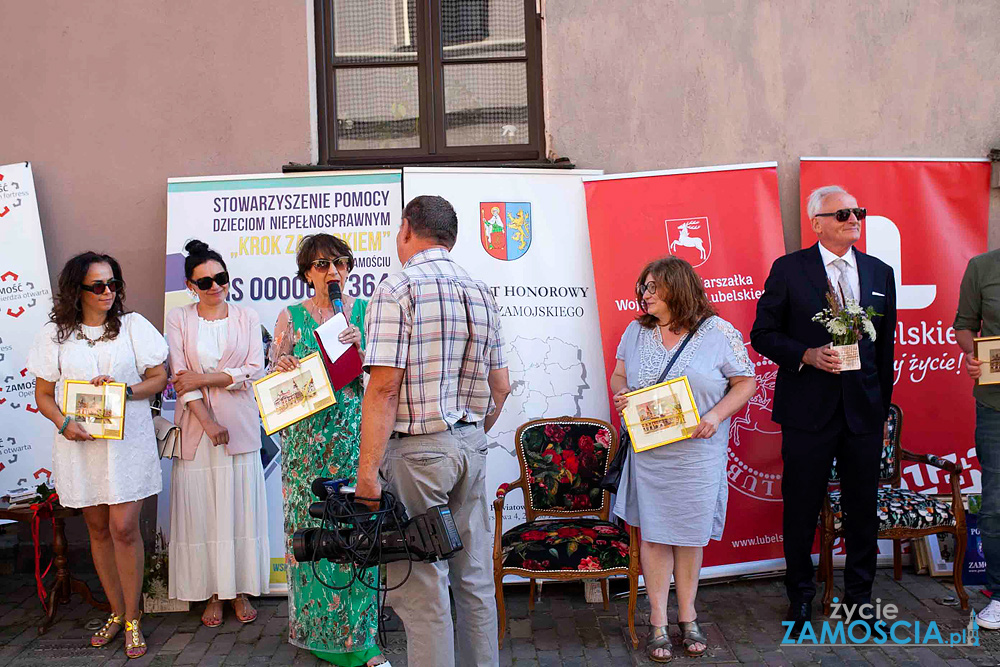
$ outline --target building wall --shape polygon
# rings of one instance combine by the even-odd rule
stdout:
[[[603,168],[608,173],[777,160],[787,249],[799,248],[799,156],[874,156],[983,157],[1000,142],[1000,62],[995,32],[1000,23],[1000,4],[992,0],[935,1],[931,0],[732,0],[607,2],[603,0],[545,0],[545,81],[551,149],[582,167]],[[992,190],[990,248],[1000,246],[1000,191]]]
[[[158,323],[162,321],[167,177],[279,171],[283,163],[310,161],[310,0],[168,0],[68,2],[64,0],[0,1],[0,164],[29,160],[33,165],[50,271],[54,277],[67,258],[88,248],[113,254],[122,262],[128,286],[128,305]]]
[[[787,247],[798,248],[798,156],[981,156],[1000,143],[1000,67],[992,32],[1000,22],[1000,4],[993,1],[865,0],[705,0],[701,2],[569,0],[545,0],[545,90],[551,149],[580,165],[617,172],[778,159]],[[167,177],[276,171],[286,162],[310,162],[315,120],[311,97],[311,0],[172,0],[75,2],[2,0],[0,27],[0,164],[29,159],[33,164],[52,276],[69,256],[88,247],[109,252],[121,259],[129,285],[129,305],[157,322],[161,319]],[[1000,190],[991,196],[992,220],[1000,219]],[[990,247],[1000,246],[1000,226],[991,223]]]

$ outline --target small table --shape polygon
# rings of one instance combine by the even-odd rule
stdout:
[[[59,603],[69,603],[71,593],[79,593],[84,601],[100,611],[111,612],[110,604],[96,600],[86,583],[73,577],[70,572],[67,554],[67,543],[65,535],[65,519],[83,514],[80,509],[59,507],[51,515],[54,522],[52,549],[53,549],[53,564],[55,568],[55,579],[46,592],[48,611],[45,619],[38,629],[38,634],[44,634],[54,622]],[[0,509],[0,519],[30,524],[34,515],[31,509]],[[40,519],[42,524],[49,523],[49,516]]]

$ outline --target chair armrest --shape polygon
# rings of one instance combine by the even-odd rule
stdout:
[[[964,470],[961,465],[941,458],[931,454],[917,454],[908,450],[901,448],[901,459],[907,461],[921,463],[944,470],[952,474],[960,473]]]
[[[961,473],[965,470],[961,464],[951,462],[931,454],[919,455],[901,448],[901,456],[902,460],[921,463],[943,470],[949,473],[952,496],[952,508],[956,521],[956,530],[964,530],[965,524],[965,514],[963,497],[961,491]]]
[[[503,520],[502,513],[505,497],[507,493],[516,488],[520,488],[525,492],[523,476],[512,483],[504,483],[499,486],[496,493],[496,498],[493,503],[495,517],[494,536],[494,567],[498,570],[500,566],[501,544],[501,539],[503,532]]]

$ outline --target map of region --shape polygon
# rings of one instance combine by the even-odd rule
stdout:
[[[544,417],[581,416],[584,391],[590,388],[587,379],[587,369],[582,359],[582,352],[579,347],[554,337],[532,338],[517,336],[508,343],[506,350],[512,392],[507,400],[500,418],[489,435],[491,449],[501,448],[514,458],[513,439],[518,427],[529,420]]]

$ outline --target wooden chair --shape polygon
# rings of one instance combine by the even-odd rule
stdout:
[[[887,436],[884,440],[880,468],[880,487],[878,493],[879,539],[893,539],[894,578],[898,581],[902,577],[901,540],[917,538],[940,533],[951,533],[955,535],[956,549],[953,567],[953,581],[963,610],[968,608],[968,596],[962,584],[962,570],[966,546],[966,524],[960,484],[962,466],[932,455],[919,455],[901,448],[900,443],[904,415],[898,405],[892,404],[887,419]],[[819,573],[825,583],[823,602],[824,613],[829,614],[833,595],[833,544],[835,539],[843,535],[840,490],[834,486],[839,480],[835,461],[830,479],[831,485],[821,511],[820,524],[821,541]],[[950,477],[952,496],[951,506],[921,493],[900,488],[902,461],[921,463],[946,471]]]
[[[494,569],[501,647],[506,628],[506,615],[502,584],[505,574],[516,574],[530,579],[529,609],[534,610],[536,580],[600,579],[605,610],[608,606],[608,576],[625,573],[629,580],[629,630],[634,648],[639,646],[634,624],[639,571],[639,541],[635,527],[625,529],[610,521],[610,494],[598,486],[618,446],[618,436],[607,422],[586,418],[564,417],[529,421],[517,430],[514,443],[522,475],[516,481],[499,487],[494,505],[495,516]],[[505,495],[517,487],[524,493],[526,522],[504,532],[502,518]]]

